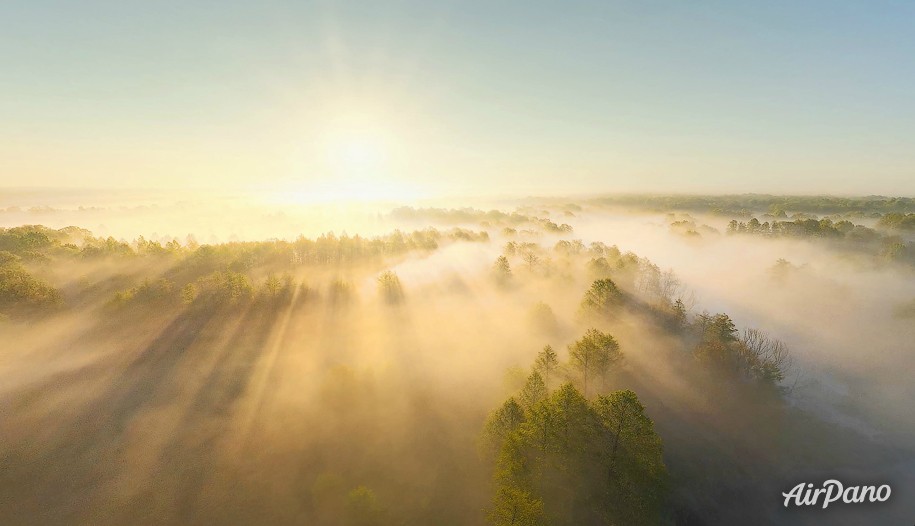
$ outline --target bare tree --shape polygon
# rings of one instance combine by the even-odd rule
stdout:
[[[743,331],[740,339],[745,359],[750,372],[759,379],[767,380],[773,383],[778,383],[782,381],[792,364],[792,359],[786,344],[780,340],[772,338],[758,329],[748,328]]]

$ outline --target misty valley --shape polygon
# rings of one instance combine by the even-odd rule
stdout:
[[[915,354],[915,200],[907,198],[746,195],[697,196],[631,195],[327,207],[217,200],[186,203],[155,196],[144,200],[115,196],[100,205],[58,195],[32,207],[33,194],[10,194],[0,206],[0,524],[606,525],[803,524],[907,523],[915,516],[915,423],[911,415]],[[829,480],[841,486],[891,487],[882,501],[833,501],[827,510],[785,505],[783,494]]]

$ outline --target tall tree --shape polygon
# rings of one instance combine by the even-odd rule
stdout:
[[[502,286],[506,286],[511,282],[512,276],[511,268],[508,260],[504,255],[500,255],[494,263],[492,271],[493,277],[498,285]]]
[[[584,393],[587,397],[589,390],[589,381],[596,376],[604,381],[611,367],[619,361],[622,357],[619,344],[612,335],[600,331],[596,329],[590,329],[582,338],[569,346],[569,355],[572,366],[580,372]]]
[[[522,405],[527,411],[531,410],[548,397],[548,390],[543,378],[539,372],[535,370],[528,378],[519,396]]]
[[[534,367],[540,373],[543,378],[544,384],[549,388],[551,379],[554,373],[559,367],[558,355],[550,345],[546,345],[538,355],[536,359]]]
[[[392,305],[398,304],[402,302],[404,298],[403,288],[398,276],[393,272],[389,270],[382,273],[377,280],[379,294],[386,303]]]
[[[617,286],[611,278],[605,278],[594,281],[582,300],[581,305],[582,310],[587,314],[591,314],[599,316],[605,316],[613,313],[616,308],[623,303],[624,296],[622,292]]]

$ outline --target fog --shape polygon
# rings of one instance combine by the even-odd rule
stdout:
[[[663,443],[668,482],[659,516],[664,524],[813,523],[859,524],[863,517],[910,521],[915,505],[904,493],[915,484],[915,426],[910,415],[915,393],[907,373],[915,366],[915,323],[904,307],[915,300],[915,270],[905,259],[887,260],[865,246],[809,237],[767,237],[727,233],[731,215],[680,209],[651,210],[582,199],[398,203],[301,204],[270,198],[225,197],[189,200],[158,194],[65,197],[25,191],[0,200],[0,228],[39,224],[56,231],[72,225],[90,230],[92,238],[68,232],[43,244],[1,245],[27,273],[60,292],[54,305],[7,301],[0,312],[0,495],[2,524],[484,524],[493,505],[494,463],[481,449],[487,419],[508,397],[518,396],[542,347],[551,344],[566,365],[571,346],[593,327],[614,335],[624,358],[592,390],[634,390]],[[766,385],[724,376],[699,358],[701,314],[727,313],[739,331],[753,327],[786,344],[792,357],[783,377]],[[892,484],[895,497],[886,503],[811,512],[783,508],[781,494],[796,484],[844,477],[849,483]],[[588,313],[582,301],[595,279],[612,279],[624,298],[609,312]],[[552,389],[568,380],[589,396],[588,381],[563,364]],[[672,325],[675,299],[687,308],[685,326]],[[498,275],[497,257],[506,256],[511,275]],[[108,252],[88,256],[95,244]]]

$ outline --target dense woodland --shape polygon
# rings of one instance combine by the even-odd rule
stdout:
[[[421,524],[580,525],[805,523],[773,504],[782,490],[801,476],[892,466],[908,453],[791,404],[793,391],[804,372],[787,345],[762,327],[739,327],[727,313],[703,311],[676,273],[609,243],[576,240],[570,227],[517,214],[399,209],[395,213],[417,222],[433,214],[446,223],[482,225],[483,230],[431,228],[372,237],[327,234],[311,239],[200,244],[195,240],[102,239],[81,228],[14,227],[0,230],[0,333],[9,342],[7,377],[18,378],[3,390],[0,496],[19,505],[0,509],[3,524],[112,524],[154,522],[181,524],[273,523],[345,525]],[[731,221],[728,234],[840,238],[852,243],[886,243],[883,233],[842,220]],[[573,218],[584,211],[565,207],[558,213]],[[882,208],[906,209],[905,200]],[[773,272],[771,287],[784,286]]]

